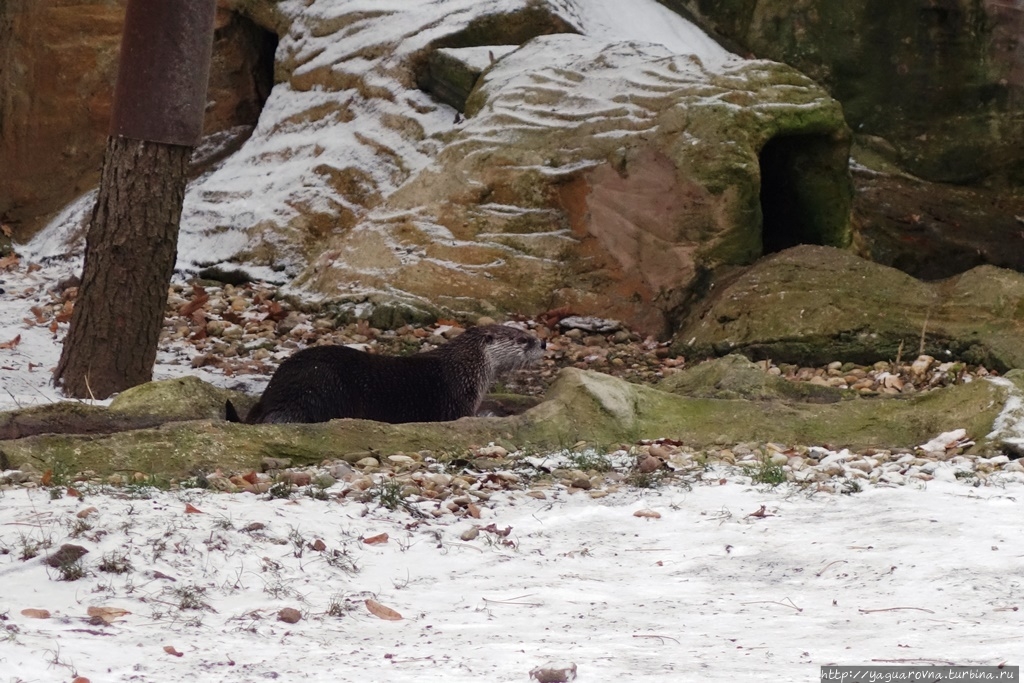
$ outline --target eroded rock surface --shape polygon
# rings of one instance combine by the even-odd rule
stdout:
[[[556,450],[581,440],[594,444],[633,444],[639,440],[667,438],[698,448],[752,441],[851,448],[912,448],[954,428],[964,429],[964,439],[977,442],[973,450],[984,453],[1015,452],[1022,440],[1019,431],[1021,397],[1020,372],[993,381],[981,380],[902,398],[854,398],[836,403],[821,404],[760,396],[755,400],[704,397],[726,385],[737,386],[750,379],[727,377],[737,369],[734,363],[715,361],[720,366],[709,371],[697,369],[691,382],[683,382],[687,396],[629,383],[601,373],[566,368],[543,402],[520,415],[504,418],[465,418],[452,422],[392,425],[351,419],[304,425],[241,425],[218,420],[186,421],[106,435],[40,435],[0,441],[0,461],[4,468],[103,473],[139,471],[163,477],[218,470],[248,472],[266,458],[285,459],[295,466],[335,459],[357,463],[370,456],[425,450],[454,457],[484,443],[494,442],[508,452],[525,446],[535,451]]]
[[[987,265],[939,282],[923,282],[897,270],[867,261],[841,249],[804,245],[765,258],[730,281],[722,281],[712,297],[685,322],[677,334],[675,349],[701,355],[740,352],[753,358],[808,365],[822,364],[837,360],[872,363],[879,359],[912,358],[923,352],[939,359],[962,360],[1000,370],[1024,367],[1024,351],[1019,342],[1024,329],[1024,275]]]
[[[933,181],[966,182],[987,178],[1015,182],[1024,179],[1024,121],[1019,114],[1024,88],[1024,43],[1020,38],[1024,22],[1019,4],[995,0],[906,0],[889,5],[869,0],[838,2],[831,0],[777,0],[714,2],[707,0],[660,0],[663,4],[683,12],[742,49],[793,65],[826,86],[843,103],[850,125],[859,133],[883,138],[891,158],[915,174]]]
[[[0,216],[21,240],[32,236],[58,209],[96,185],[108,130],[126,0],[84,0],[68,1],[0,2],[0,168],[4,169],[4,181],[0,188]],[[222,8],[218,12],[204,133],[209,134],[255,124],[272,83],[275,36],[239,14]]]

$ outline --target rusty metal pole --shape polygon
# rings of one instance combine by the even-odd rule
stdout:
[[[82,282],[54,378],[68,396],[102,398],[151,379],[167,301],[167,292],[176,259],[179,225],[191,152],[201,138],[212,49],[216,0],[128,0],[111,124],[98,195],[87,235]]]

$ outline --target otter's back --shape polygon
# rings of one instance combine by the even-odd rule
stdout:
[[[435,352],[421,353],[406,357],[376,355],[343,346],[322,346],[301,350],[284,361],[273,376],[265,391],[246,419],[250,423],[319,422],[339,418],[361,418],[393,423],[451,420],[473,413],[476,387],[459,380],[446,365],[443,357]]]

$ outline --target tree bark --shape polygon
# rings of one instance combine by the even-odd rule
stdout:
[[[72,397],[104,399],[117,392],[150,380],[165,312],[169,284],[176,258],[178,233],[191,147],[143,141],[114,136],[108,139],[97,200],[88,229],[82,281],[60,360],[54,374],[54,383],[63,385],[64,394]]]

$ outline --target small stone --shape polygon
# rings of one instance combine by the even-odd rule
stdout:
[[[338,480],[349,481],[354,476],[355,472],[351,465],[345,462],[339,462],[331,465],[328,471],[332,477]]]
[[[651,444],[648,450],[648,453],[656,458],[660,458],[662,460],[668,460],[672,453],[672,451],[666,446],[659,444]]]
[[[575,663],[561,662],[550,662],[530,670],[530,677],[540,683],[569,683],[577,678],[577,667]]]
[[[463,541],[471,541],[475,539],[479,536],[479,527],[474,526],[460,534],[460,539]]]
[[[452,477],[449,475],[442,473],[432,473],[426,476],[426,480],[437,487],[445,487],[450,484]]]
[[[76,513],[76,518],[84,519],[99,512],[97,508],[93,506],[90,506]]]
[[[224,329],[221,335],[224,339],[236,340],[241,339],[244,334],[244,329],[238,325],[232,324]]]
[[[789,458],[786,454],[779,452],[773,452],[770,457],[770,462],[774,465],[779,465],[779,466],[788,464]]]
[[[659,458],[649,455],[640,460],[637,464],[637,470],[642,473],[649,473],[653,472],[661,467],[663,463]]]
[[[570,486],[577,489],[586,490],[590,490],[593,486],[592,482],[585,476],[578,476],[571,479]]]
[[[362,469],[373,468],[381,466],[379,462],[375,457],[366,457],[359,460],[356,464],[356,466]]]
[[[535,490],[531,490],[526,493],[527,496],[533,498],[541,500],[547,500],[547,495],[543,491]]]
[[[72,564],[89,552],[87,549],[82,546],[73,544],[63,544],[59,549],[44,559],[44,563],[51,567],[58,568],[63,566],[67,566]]]
[[[287,471],[281,473],[280,480],[298,487],[307,486],[311,483],[312,479],[311,475],[307,472],[295,471]]]
[[[239,490],[250,493],[256,493],[256,488],[254,484],[243,477],[235,475],[230,478],[230,482]]]
[[[280,610],[278,614],[278,620],[287,623],[294,624],[301,620],[302,616],[299,610],[289,607],[285,607]]]
[[[387,456],[387,460],[391,462],[396,464],[405,465],[410,464],[416,462],[415,458],[402,454],[396,454]]]
[[[261,460],[261,471],[266,472],[274,470],[279,470],[286,469],[291,466],[291,460],[286,458],[280,458],[266,457]]]
[[[221,474],[214,473],[207,476],[207,483],[210,489],[218,491],[230,493],[237,492],[238,488],[228,477]]]
[[[928,371],[935,359],[933,357],[926,355],[921,355],[910,365],[910,370],[912,374],[918,377],[923,377]]]
[[[476,455],[482,457],[503,458],[508,455],[507,449],[497,445],[492,444],[476,450]]]

